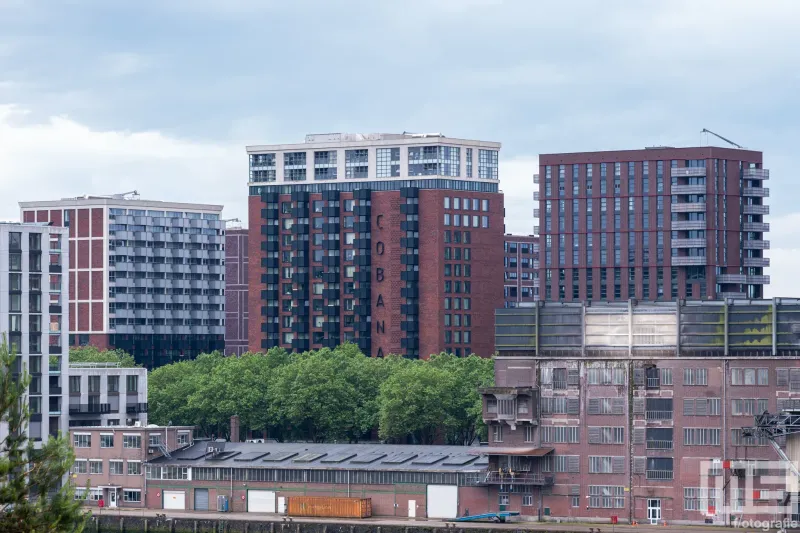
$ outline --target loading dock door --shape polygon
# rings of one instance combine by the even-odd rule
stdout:
[[[209,511],[209,493],[208,489],[195,489],[194,494],[195,502],[194,509],[198,511]]]
[[[247,495],[247,512],[270,513],[276,513],[276,494],[274,491],[254,490],[248,490]]]
[[[458,487],[449,485],[427,485],[427,518],[457,518],[458,510]]]
[[[185,500],[186,500],[184,491],[163,491],[163,509],[168,510],[185,510]]]

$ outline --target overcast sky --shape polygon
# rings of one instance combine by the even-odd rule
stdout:
[[[247,177],[245,145],[300,141],[309,132],[441,132],[449,136],[502,142],[500,179],[507,207],[507,232],[532,232],[532,179],[539,153],[635,148],[653,145],[685,146],[702,144],[701,128],[709,128],[749,148],[763,151],[770,178],[772,284],[767,296],[800,296],[794,277],[800,269],[800,197],[798,144],[800,140],[800,2],[793,0],[560,1],[438,0],[75,0],[69,1],[0,0],[0,219],[18,219],[17,201],[138,190],[143,198],[225,204],[225,217],[246,219]]]

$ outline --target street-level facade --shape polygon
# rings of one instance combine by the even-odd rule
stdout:
[[[67,290],[62,267],[69,260],[66,229],[34,223],[0,223],[0,330],[11,351],[17,354],[16,362],[10,370],[13,376],[18,376],[25,370],[31,377],[27,398],[30,415],[28,437],[37,449],[51,437],[67,431],[67,407],[62,383],[67,374],[68,350],[66,325],[68,320]],[[5,438],[9,429],[6,423],[0,423],[0,438]]]
[[[503,197],[498,188],[498,143],[448,138],[439,134],[310,134],[302,144],[247,147],[250,165],[249,200],[249,255],[255,266],[249,269],[249,350],[262,351],[277,346],[297,351],[336,346],[345,341],[356,342],[366,355],[381,356],[393,353],[415,358],[442,351],[489,356],[493,353],[491,330],[493,308],[503,306],[503,288],[498,266],[503,240]]]
[[[523,303],[530,303],[539,300],[539,285],[538,270],[539,266],[538,253],[539,248],[538,237],[534,235],[527,236],[506,234],[504,238],[504,304],[505,308],[516,307]]]
[[[495,386],[483,390],[485,420],[489,425],[489,477],[485,480],[499,503],[541,517],[587,520],[619,518],[620,522],[725,523],[737,518],[783,518],[765,507],[778,505],[785,492],[784,476],[776,485],[761,461],[777,461],[779,457],[766,439],[746,436],[741,429],[753,425],[756,414],[800,407],[800,299],[775,299],[707,302],[579,304],[540,302],[534,306],[497,310],[496,321],[498,356],[495,365]]]
[[[106,508],[144,508],[147,481],[144,475],[146,462],[193,445],[193,426],[136,426],[79,427],[70,429],[69,435],[76,458],[70,473],[70,482],[75,486],[75,499],[86,497],[86,505],[96,505],[102,499]]]
[[[20,202],[22,220],[29,222],[44,222],[69,228],[70,263],[69,268],[70,345],[92,345],[102,348],[121,349],[133,355],[137,362],[150,368],[224,348],[224,261],[225,229],[220,217],[222,206],[140,200],[137,195],[87,196],[51,201]]]
[[[763,273],[770,263],[765,253],[771,244],[766,240],[769,190],[763,186],[770,173],[762,166],[762,152],[708,146],[687,148],[665,147],[618,151],[550,154],[541,154],[537,194],[540,234],[542,299],[550,301],[624,301],[628,299],[655,301],[726,298],[762,298],[770,277]]]

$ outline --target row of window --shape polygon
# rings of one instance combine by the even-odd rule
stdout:
[[[79,433],[75,432],[73,435],[73,448],[90,448],[92,445],[92,433]],[[123,449],[142,449],[142,435],[123,434],[122,439]],[[100,448],[110,448],[114,447],[115,434],[100,434]],[[148,446],[153,447],[161,445],[163,435],[159,433],[150,433],[148,436]],[[184,445],[189,443],[189,436],[188,432],[180,432],[176,434],[177,445]]]
[[[151,226],[127,224],[109,224],[109,235],[114,236],[116,232],[120,231],[137,232],[150,232],[156,234],[164,233],[185,234],[220,236],[225,234],[225,229],[208,228],[173,226]]]
[[[220,215],[215,213],[180,212],[173,211],[148,210],[113,208],[109,208],[109,215],[112,220],[116,216],[143,216],[168,218],[172,219],[179,218],[213,220],[220,220]]]
[[[130,460],[126,461],[127,465],[127,473],[124,469],[124,462],[121,460],[108,460],[108,473],[111,475],[141,475],[142,471],[142,465],[141,461],[134,461]],[[104,461],[100,459],[76,459],[73,465],[72,473],[77,474],[104,474]]]
[[[197,250],[220,251],[224,250],[224,242],[212,243],[160,241],[114,239],[109,241],[109,251],[115,251],[118,247],[140,248],[147,249],[144,251],[169,249],[170,250]],[[135,256],[141,258],[137,260],[129,262],[148,262],[155,263],[161,261],[163,257],[153,257],[148,255],[146,260],[144,256]],[[173,262],[179,258],[170,258]]]
[[[477,227],[485,228],[489,228],[489,216],[483,216],[473,215],[470,219],[470,216],[457,214],[452,215],[452,219],[450,213],[445,213],[443,221],[444,226],[457,226],[479,228]],[[470,227],[470,220],[472,221]]]
[[[454,197],[452,199],[449,197],[444,197],[443,202],[444,209],[449,209],[458,210],[462,209],[465,211],[478,211],[489,212],[489,199],[481,199],[473,198],[473,199]]]
[[[99,501],[103,496],[103,488],[90,488],[88,494],[86,487],[74,487],[74,498],[77,500],[83,500],[84,498],[89,501]],[[142,493],[141,489],[135,489],[123,488],[122,491],[123,502],[130,503],[142,503]]]
[[[88,393],[101,393],[101,376],[86,376],[87,386]],[[126,389],[127,393],[138,393],[139,376],[135,375],[125,375]],[[120,375],[107,376],[107,393],[120,392]],[[69,394],[79,394],[81,391],[82,376],[69,376]]]
[[[441,146],[407,147],[408,165],[408,176],[444,176],[457,177],[461,176],[461,147]],[[274,182],[277,178],[277,153],[250,154],[250,182]],[[376,176],[380,178],[400,177],[400,147],[392,148],[375,148]],[[369,149],[345,149],[345,179],[366,179],[369,175]],[[338,179],[338,150],[314,151],[313,178],[317,180]],[[284,179],[288,181],[303,181],[307,179],[307,152],[283,152]],[[478,176],[483,179],[498,179],[498,152],[494,150],[478,149]],[[466,156],[466,178],[473,178],[473,148],[465,148]]]
[[[569,380],[569,386],[577,386],[579,382],[578,370],[564,367],[546,367],[541,369],[540,384],[557,388],[566,388]],[[730,369],[731,380],[729,384],[739,386],[769,386],[769,368],[752,368],[736,367]],[[624,385],[626,381],[626,368],[589,368],[586,373],[588,385]],[[651,368],[638,370],[646,371],[645,376],[646,380],[645,384],[649,387],[673,386],[673,373],[671,368]],[[708,368],[683,368],[683,386],[708,386]],[[777,386],[789,386],[794,382],[800,389],[800,368],[776,368]]]
[[[509,241],[504,241],[504,252],[512,254],[516,254],[519,247],[519,252],[524,255],[528,254],[532,254],[538,251],[538,243],[513,242]]]

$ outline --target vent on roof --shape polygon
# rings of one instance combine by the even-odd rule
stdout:
[[[384,453],[370,453],[368,454],[360,455],[351,461],[351,463],[356,464],[369,464],[374,462],[388,455]]]
[[[344,452],[346,453],[335,454],[325,458],[321,460],[321,463],[340,463],[352,458],[358,455],[354,453],[350,453]]]
[[[476,458],[475,456],[461,455],[455,455],[457,456],[450,457],[441,464],[451,466],[461,466],[466,465],[475,460]]]
[[[268,455],[268,453],[258,452],[252,452],[241,455],[233,460],[236,462],[247,462],[254,461]]]
[[[326,453],[308,453],[294,459],[293,458],[293,462],[311,462],[316,460],[327,455]]]
[[[446,458],[448,456],[445,454],[427,454],[429,455],[424,455],[413,460],[411,464],[424,465],[432,465]]]
[[[293,457],[297,456],[299,454],[296,452],[281,452],[273,455],[268,456],[261,461],[266,462],[280,462]]]
[[[407,452],[401,452],[382,461],[380,461],[384,464],[401,464],[406,462],[417,457],[418,454]]]

